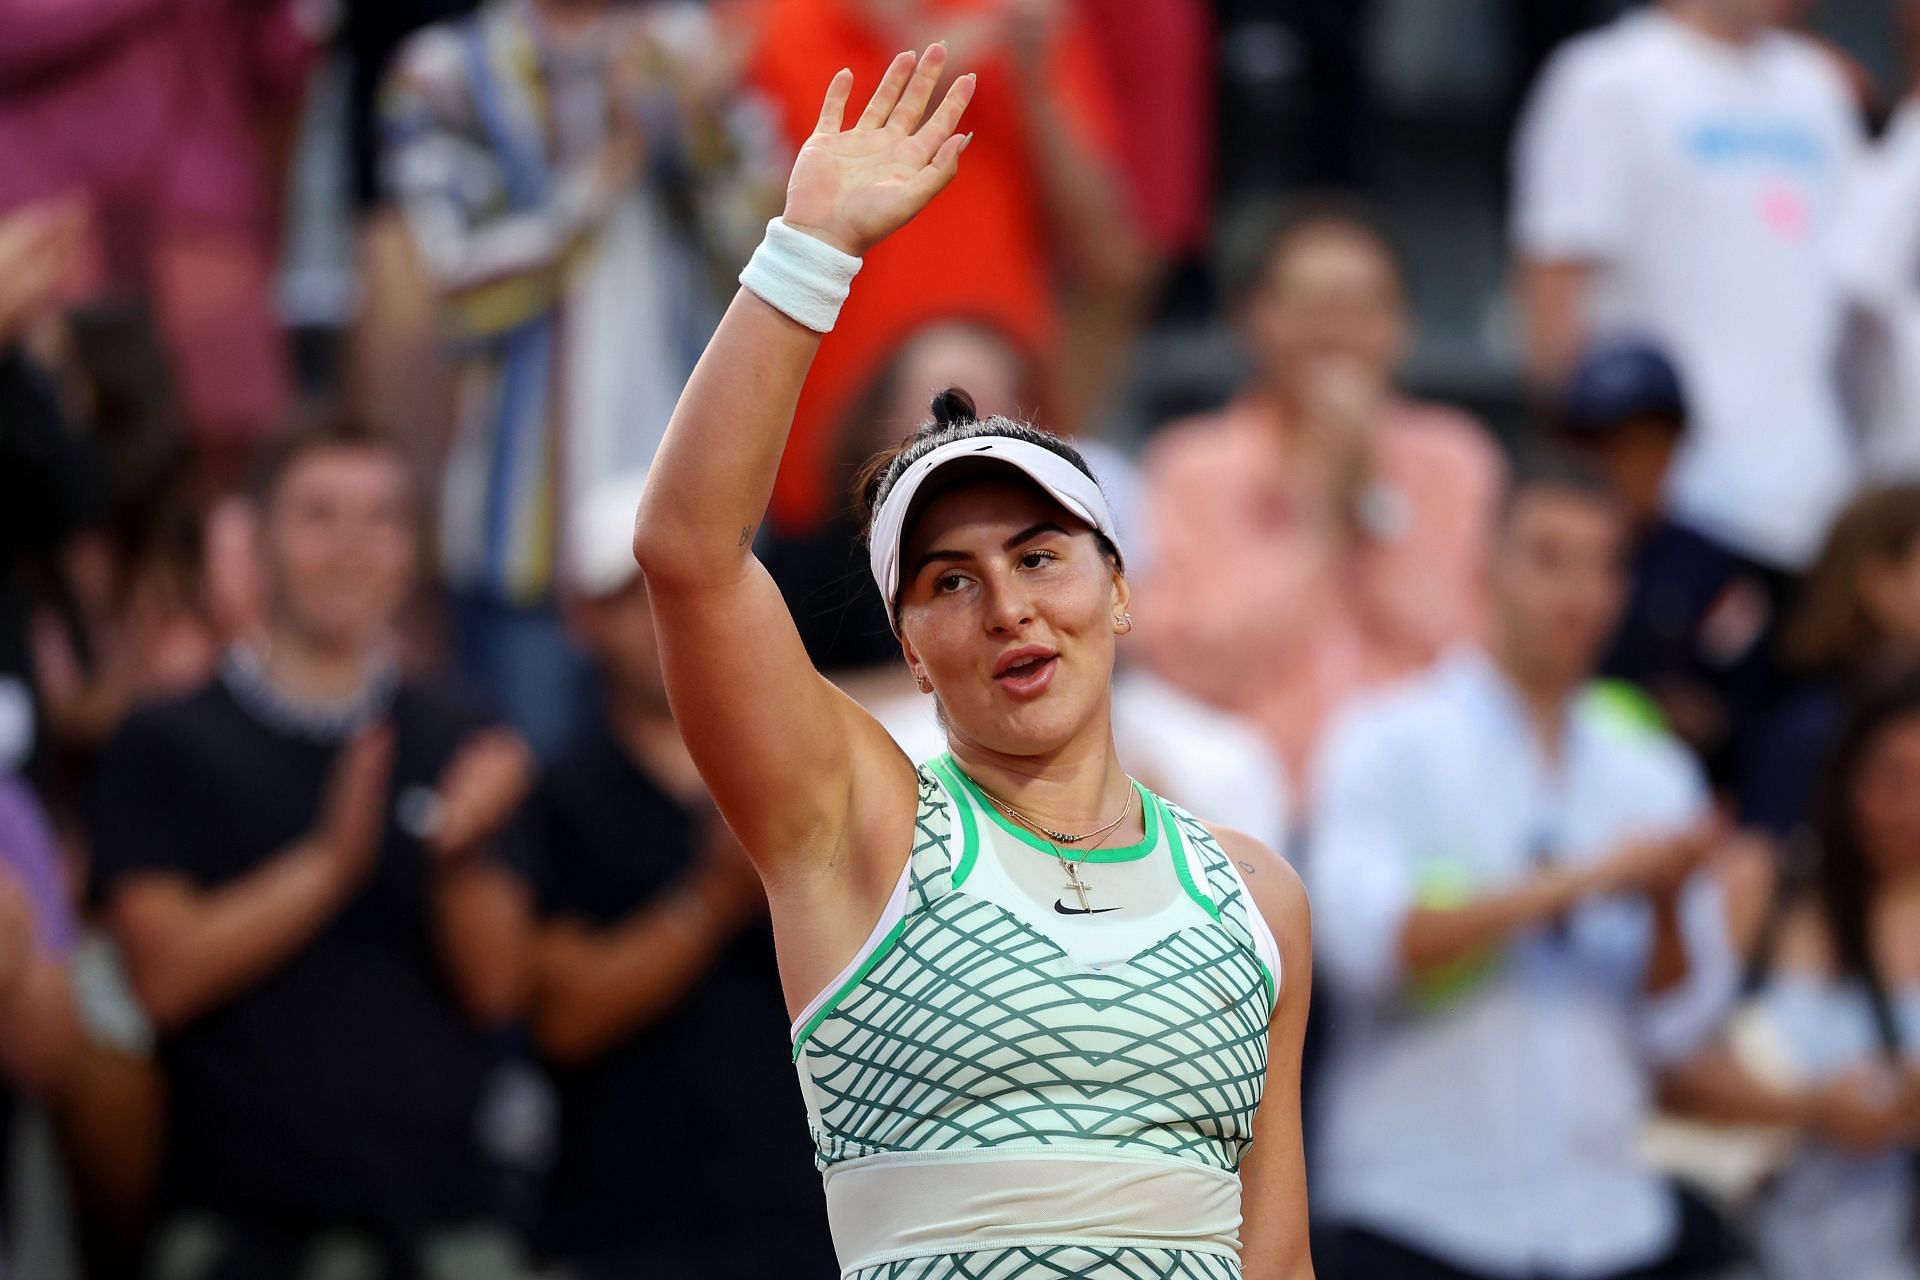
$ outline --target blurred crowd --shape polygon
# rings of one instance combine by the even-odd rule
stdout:
[[[1312,89],[1312,135],[1271,169],[1342,182],[1227,183],[1226,168],[1270,153],[1220,62],[1247,4],[1131,0],[0,0],[0,1147],[0,1276],[156,1280],[694,1280],[835,1275],[758,880],[702,790],[667,705],[629,533],[650,455],[838,67],[869,83],[895,52],[940,39],[980,79],[963,173],[924,215],[871,254],[810,375],[758,549],[816,661],[921,759],[945,749],[869,585],[849,495],[860,462],[918,425],[939,388],[1077,438],[1114,500],[1135,595],[1113,714],[1123,762],[1149,787],[1283,850],[1309,883],[1321,967],[1305,1088],[1318,1273],[1360,1280],[1920,1279],[1920,105],[1815,35],[1818,7],[1781,0],[1496,5],[1531,64],[1509,113],[1510,403],[1494,425],[1406,376],[1422,313],[1398,229],[1445,213],[1376,202],[1341,140],[1368,123],[1355,49],[1374,4],[1289,0],[1271,6]],[[341,190],[327,217],[349,271],[340,306],[318,324],[289,301],[316,151]],[[1886,0],[1884,17],[1920,70],[1920,4]],[[1142,374],[1207,386],[1165,422]]]

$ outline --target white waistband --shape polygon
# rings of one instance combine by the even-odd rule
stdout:
[[[1128,1156],[1113,1152],[1036,1152],[1031,1150],[887,1153],[834,1165],[824,1175],[829,1219],[842,1274],[889,1261],[994,1248],[1052,1245],[1158,1248],[1238,1257],[1242,1191],[1237,1175],[1166,1156]]]

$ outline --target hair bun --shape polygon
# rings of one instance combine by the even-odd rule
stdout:
[[[950,387],[934,395],[931,404],[931,411],[934,422],[941,427],[946,427],[975,422],[978,418],[976,404],[968,393],[958,387]]]

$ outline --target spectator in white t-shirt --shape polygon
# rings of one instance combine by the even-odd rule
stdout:
[[[1564,45],[1545,69],[1524,113],[1516,144],[1513,224],[1530,373],[1551,392],[1589,343],[1625,332],[1652,339],[1675,359],[1694,404],[1688,437],[1669,486],[1669,513],[1676,522],[1742,558],[1777,570],[1798,571],[1814,556],[1831,515],[1851,490],[1855,470],[1836,381],[1843,306],[1823,252],[1862,139],[1855,102],[1836,60],[1811,41],[1772,26],[1781,0],[1662,0]]]

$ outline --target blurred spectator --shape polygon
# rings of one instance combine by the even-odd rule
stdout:
[[[1622,504],[1635,536],[1644,536],[1661,521],[1667,476],[1686,431],[1689,410],[1677,369],[1655,345],[1624,341],[1600,346],[1586,353],[1571,375],[1557,422],[1572,445],[1591,454]]]
[[[841,491],[830,467],[841,450],[835,432],[902,336],[932,321],[967,316],[1010,338],[1040,369],[1037,420],[1072,433],[1086,404],[1101,397],[1092,374],[1066,367],[1062,313],[1083,314],[1135,295],[1148,262],[1129,213],[1118,165],[1120,137],[1101,53],[1069,0],[769,0],[749,75],[775,101],[788,142],[796,149],[812,131],[819,115],[819,87],[842,67],[852,67],[859,85],[872,86],[896,52],[945,39],[951,50],[950,66],[979,75],[979,89],[966,119],[974,137],[967,166],[937,202],[864,258],[859,283],[814,360],[800,402],[773,501],[771,518],[786,533],[807,533],[828,517]]]
[[[148,698],[183,694],[207,680],[217,662],[223,635],[231,636],[244,617],[214,608],[206,529],[213,519],[204,509],[209,494],[196,469],[164,354],[143,309],[75,313],[66,326],[65,399],[85,427],[106,479],[104,511],[96,527],[70,544],[33,620],[33,662],[49,734],[64,751],[48,797],[64,813],[74,772],[109,738],[131,706]]]
[[[1129,207],[1151,254],[1163,267],[1205,249],[1211,228],[1214,130],[1212,16],[1202,0],[1075,0],[1085,29],[1099,51],[1114,90],[1113,109],[1120,134],[1128,142],[1115,154]]]
[[[1607,674],[1632,683],[1675,734],[1705,758],[1712,776],[1723,781],[1737,772],[1736,754],[1776,692],[1777,670],[1766,630],[1772,615],[1772,575],[1727,554],[1722,548],[1663,516],[1667,479],[1690,430],[1689,404],[1677,371],[1659,347],[1625,339],[1601,344],[1585,355],[1571,377],[1556,420],[1565,437],[1600,464],[1626,508],[1635,538],[1633,590],[1602,667]]]
[[[1492,621],[1488,648],[1464,648],[1431,672],[1350,712],[1325,749],[1307,864],[1320,956],[1337,1003],[1318,1119],[1316,1207],[1338,1230],[1326,1275],[1369,1280],[1486,1276],[1691,1276],[1693,1246],[1672,1192],[1636,1159],[1634,1141],[1650,1109],[1656,1067],[1693,1051],[1734,976],[1717,892],[1693,874],[1720,835],[1701,776],[1676,742],[1616,716],[1587,687],[1626,592],[1624,512],[1596,474],[1566,462],[1540,462],[1514,479],[1491,556]]]
[[[217,469],[231,474],[248,444],[283,421],[289,393],[287,359],[271,296],[276,160],[263,152],[262,138],[289,124],[304,85],[311,43],[296,21],[296,0],[0,0],[0,156],[0,211],[43,200],[77,197],[87,210],[91,261],[75,288],[92,295],[151,297],[168,351],[176,363],[188,416],[206,445],[218,449]]]
[[[1263,725],[1297,786],[1303,781],[1326,718],[1355,692],[1423,665],[1449,643],[1479,634],[1483,610],[1483,559],[1501,471],[1498,452],[1479,424],[1457,411],[1400,397],[1391,383],[1410,337],[1402,276],[1391,246],[1363,206],[1325,196],[1270,210],[1231,235],[1221,254],[1239,328],[1255,364],[1254,381],[1219,413],[1174,424],[1153,441],[1143,461],[1145,525],[1151,557],[1139,586],[1140,641],[1150,667],[1167,681]]]
[[[524,976],[527,911],[520,879],[489,855],[489,841],[528,784],[526,748],[444,693],[403,680],[393,659],[392,624],[415,572],[417,509],[404,456],[391,445],[344,427],[325,425],[276,440],[259,479],[261,572],[268,606],[263,633],[236,646],[210,685],[132,715],[102,758],[90,817],[98,884],[134,989],[159,1032],[168,1111],[153,1273],[172,1280],[306,1274],[419,1275],[472,1280],[512,1274],[512,1248],[490,1221],[484,1168],[475,1151],[475,1115],[490,1063],[488,1032],[517,1013]]]
[[[1812,879],[1786,882],[1772,914],[1763,917],[1755,975],[1755,1015],[1742,1057],[1735,1042],[1711,1079],[1690,1072],[1692,1089],[1678,1100],[1717,1119],[1782,1126],[1802,1137],[1761,1195],[1756,1215],[1760,1259],[1770,1280],[1914,1280],[1920,1273],[1915,1230],[1920,1191],[1914,1160],[1920,1141],[1920,947],[1920,746],[1920,685],[1911,674],[1868,698],[1841,733],[1822,790]]]
[[[789,1122],[801,1102],[785,1049],[786,1016],[758,876],[710,803],[667,707],[647,595],[629,546],[643,475],[606,480],[575,513],[569,620],[598,669],[604,693],[599,718],[543,778],[518,827],[543,888],[531,1025],[559,1086],[561,1110],[559,1151],[537,1240],[543,1254],[568,1264],[581,1280],[827,1278],[837,1274],[817,1179],[803,1137]]]
[[[1772,712],[1748,742],[1740,795],[1742,819],[1782,838],[1799,834],[1813,819],[1816,786],[1848,705],[1903,671],[1920,666],[1920,483],[1865,491],[1839,516],[1782,639],[1785,662],[1809,683]]]
[[[0,775],[38,763],[44,743],[40,698],[30,659],[31,599],[26,579],[34,557],[45,567],[73,536],[98,518],[101,500],[98,462],[84,440],[70,428],[54,382],[26,351],[26,337],[51,307],[57,283],[76,250],[80,224],[73,208],[47,205],[0,215]]]
[[[1513,227],[1528,365],[1538,387],[1554,393],[1590,342],[1627,333],[1649,336],[1678,363],[1691,402],[1689,428],[1668,494],[1673,519],[1722,558],[1721,577],[1730,581],[1751,562],[1775,570],[1798,570],[1812,558],[1828,521],[1851,487],[1854,465],[1836,384],[1842,308],[1822,250],[1862,138],[1856,103],[1835,58],[1807,38],[1772,28],[1781,0],[1661,0],[1567,43],[1551,60],[1532,95],[1515,144]],[[1658,571],[1699,574],[1701,555]]]
[[[396,57],[409,37],[427,26],[472,13],[478,0],[343,0],[338,43],[347,60],[344,122],[349,200],[356,224],[352,262],[357,289],[341,355],[339,396],[369,426],[407,436],[429,428],[437,436],[448,422],[453,392],[449,364],[441,342],[436,291],[405,219],[383,177],[381,95]]]
[[[1084,434],[1097,433],[1112,408],[1113,391],[1126,374],[1136,340],[1162,295],[1172,269],[1199,256],[1209,240],[1214,202],[1215,101],[1213,13],[1205,0],[1071,0],[1107,71],[1118,136],[1126,141],[1113,153],[1125,208],[1141,238],[1140,257],[1129,278],[1116,279],[1114,287],[1069,291],[1062,303],[1063,368],[1071,383],[1062,393],[1056,414]]]
[[[709,247],[728,265],[746,255],[737,240],[764,215],[754,176],[722,125],[731,54],[700,4],[672,3],[626,9],[605,0],[493,0],[472,17],[428,29],[407,43],[386,92],[387,176],[441,297],[443,325],[455,347],[457,401],[441,496],[441,557],[457,600],[462,665],[544,755],[563,746],[588,702],[584,664],[568,645],[553,600],[560,521],[593,479],[647,464],[718,307]]]

